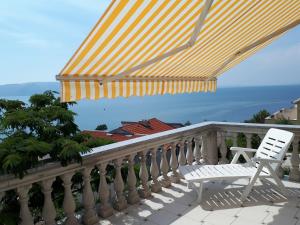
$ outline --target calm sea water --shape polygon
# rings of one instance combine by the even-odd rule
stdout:
[[[217,93],[200,93],[142,97],[120,98],[107,100],[107,99],[96,101],[80,101],[77,105],[72,108],[77,114],[76,121],[81,129],[94,129],[97,124],[104,123],[108,125],[110,130],[119,126],[121,121],[135,121],[154,117],[167,122],[179,122],[184,123],[188,121],[195,123],[201,122],[205,120],[241,122],[252,117],[252,115],[262,109],[274,112],[284,107],[290,107],[292,101],[300,97],[300,84],[293,86],[279,86],[257,87],[223,88],[218,88]],[[19,99],[27,102],[28,96],[19,96],[15,97],[5,97],[12,99]]]

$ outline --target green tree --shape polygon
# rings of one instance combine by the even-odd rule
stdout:
[[[190,121],[186,121],[188,122],[185,122],[184,126],[190,126],[192,123]]]
[[[108,129],[106,124],[99,124],[96,128],[96,130],[101,130],[99,131],[107,130]]]
[[[270,116],[270,114],[267,110],[263,109],[264,110],[261,110],[257,113],[253,115],[251,119],[247,120],[245,120],[245,123],[263,123],[265,122],[265,118],[269,116]]]
[[[22,178],[30,168],[35,167],[47,162],[39,160],[48,155],[51,161],[60,161],[63,166],[73,162],[81,162],[81,154],[86,152],[95,147],[112,143],[112,141],[103,140],[98,138],[94,138],[87,134],[82,134],[75,123],[74,120],[75,113],[68,108],[75,103],[61,103],[55,92],[47,91],[42,94],[37,94],[30,97],[28,104],[17,100],[12,100],[0,99],[0,173],[12,173]],[[0,225],[18,224],[18,219],[19,205],[17,196],[14,191],[8,191],[0,201]],[[34,220],[38,222],[41,218],[41,211],[43,203],[43,195],[39,185],[34,184],[29,194],[29,206],[33,213]],[[64,194],[64,190],[61,179],[57,178],[53,185],[53,198],[58,214],[58,219],[65,217],[61,208]],[[75,194],[76,198],[82,195],[82,174],[76,173],[73,178],[73,183],[74,187],[79,187]],[[99,182],[99,175],[95,171],[92,179],[92,183]]]
[[[78,127],[74,122],[75,113],[69,110],[69,106],[75,103],[61,103],[55,92],[47,91],[42,94],[37,94],[30,97],[28,105],[21,101],[0,99],[0,124],[2,139],[0,145],[0,159],[1,167],[0,169],[2,173],[12,173],[20,177],[24,176],[27,170],[38,165],[44,156],[49,155],[53,161],[60,161],[62,165],[66,165],[71,162],[80,162],[82,153],[89,151],[90,147],[86,146],[86,142],[90,137],[80,134]]]

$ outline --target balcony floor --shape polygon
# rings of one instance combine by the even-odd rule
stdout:
[[[203,194],[203,201],[201,205],[197,204],[195,191],[187,188],[184,180],[179,184],[174,184],[169,188],[163,188],[163,191],[159,193],[152,193],[152,197],[148,199],[143,199],[140,204],[130,206],[121,212],[115,211],[113,216],[100,221],[99,224],[107,225],[110,224],[132,224],[155,225],[181,225],[185,224],[192,225],[196,224],[211,225],[252,225],[257,224],[300,225],[300,184],[288,181],[284,181],[289,191],[289,195],[288,199],[278,194],[276,186],[266,181],[264,185],[259,181],[250,195],[250,199],[242,207],[237,200],[243,190],[247,180],[237,180],[232,183],[228,181],[224,183],[220,182],[210,182],[205,184],[205,190]]]

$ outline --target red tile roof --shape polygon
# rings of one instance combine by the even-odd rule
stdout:
[[[102,138],[107,140],[111,140],[117,142],[131,139],[139,137],[140,136],[134,135],[130,136],[117,134],[111,134],[107,132],[103,131],[96,131],[98,130],[93,131],[85,130],[81,132],[84,133],[86,133],[91,135],[92,136],[98,138]]]
[[[179,127],[179,124],[176,124],[176,126],[172,126],[172,124],[167,124],[155,118],[151,118],[153,119],[139,121],[137,122],[132,122],[124,121],[122,122],[122,126],[109,132],[99,131],[83,131],[84,133],[88,133],[92,135],[93,137],[97,137],[115,141],[117,142],[126,140],[131,139],[142,136],[156,133],[174,129]],[[133,134],[131,135],[123,135],[125,134]]]
[[[153,119],[143,121],[135,122],[123,122],[122,130],[123,130],[127,131],[136,135],[143,135],[152,134],[169,130],[173,129],[175,128],[155,118],[151,118]]]

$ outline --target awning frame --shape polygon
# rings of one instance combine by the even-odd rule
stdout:
[[[204,24],[205,20],[214,1],[215,0],[206,0],[204,7],[195,26],[194,31],[189,41],[185,44],[164,54],[150,60],[121,73],[111,76],[104,74],[102,76],[96,75],[87,75],[75,76],[57,75],[55,80],[62,81],[97,81],[101,83],[122,80],[129,80],[160,81],[174,81],[178,80],[199,81],[205,81],[216,80],[216,77],[224,68],[238,57],[242,55],[256,47],[278,36],[295,27],[300,24],[300,19],[295,21],[292,23],[266,36],[243,48],[238,51],[226,60],[219,68],[214,71],[210,77],[165,77],[143,76],[145,77],[129,76],[134,72],[176,54],[189,48],[195,45],[198,36]]]

